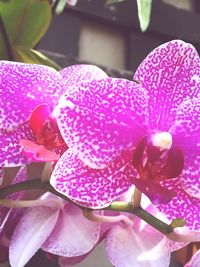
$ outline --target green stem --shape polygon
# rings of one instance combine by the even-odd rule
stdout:
[[[3,20],[2,16],[0,14],[0,31],[2,35],[3,40],[5,49],[6,49],[7,55],[9,60],[14,61],[14,57],[12,51],[11,45],[9,39],[9,37],[6,30]]]
[[[171,226],[160,220],[151,214],[149,213],[141,207],[136,207],[134,208],[131,202],[112,202],[111,205],[104,209],[109,210],[110,210],[122,212],[127,212],[135,215],[143,220],[157,230],[164,234],[168,234],[173,231],[173,228]]]
[[[127,212],[135,215],[165,235],[170,233],[173,232],[173,228],[169,225],[160,220],[152,215],[142,208],[140,207],[136,207],[134,208],[132,203],[126,202],[113,202],[107,207],[102,209],[104,210],[108,210],[122,212]],[[58,192],[51,186],[49,182],[42,182],[41,179],[36,179],[34,180],[30,180],[8,186],[0,189],[0,198],[5,198],[6,196],[16,192],[21,191],[35,189],[41,189],[56,195],[67,201],[72,203],[80,208],[80,209],[85,210],[86,208],[78,204],[73,202],[68,198],[62,194]],[[87,209],[88,211],[92,211],[92,209]]]

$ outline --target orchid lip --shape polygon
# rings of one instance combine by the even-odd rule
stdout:
[[[162,151],[167,149],[168,151],[171,148],[172,144],[172,137],[170,133],[168,132],[159,132],[161,133],[157,133],[152,136],[152,145],[159,148],[161,152]]]
[[[142,192],[150,198],[152,202],[163,203],[168,202],[175,196],[173,190],[166,190],[161,186],[160,182],[166,179],[174,178],[180,175],[183,169],[184,165],[184,156],[182,150],[178,147],[172,144],[172,137],[169,133],[165,132],[161,132],[156,134],[143,137],[140,141],[136,147],[133,157],[133,164],[138,172],[139,179],[132,179],[132,183]]]

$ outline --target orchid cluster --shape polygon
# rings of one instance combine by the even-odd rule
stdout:
[[[2,184],[0,190],[0,262],[9,261],[12,267],[23,267],[40,248],[46,252],[47,256],[57,261],[61,267],[71,266],[84,260],[96,247],[99,243],[104,243],[106,254],[114,267],[168,267],[170,262],[170,253],[194,241],[200,241],[200,180],[199,176],[200,154],[200,122],[199,118],[200,100],[200,62],[198,54],[193,46],[176,39],[158,47],[150,53],[137,69],[133,81],[108,77],[106,73],[97,67],[90,65],[77,65],[65,68],[58,72],[46,66],[0,61],[0,178]],[[200,262],[199,251],[184,267],[196,267]],[[40,175],[34,171],[31,178],[30,171],[34,165],[40,168]],[[27,189],[35,189],[36,196]]]

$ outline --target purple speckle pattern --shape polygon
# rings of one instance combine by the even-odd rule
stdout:
[[[186,221],[186,226],[191,230],[199,230],[200,228],[200,212],[199,214],[200,206],[200,200],[191,196],[185,192],[185,191],[182,187],[181,182],[179,178],[174,178],[176,179],[170,179],[163,182],[162,181],[163,185],[169,189],[175,190],[176,194],[176,195],[169,203],[165,204],[158,205],[156,206],[160,212],[164,213],[170,221],[176,218],[184,218]]]
[[[57,117],[59,127],[64,140],[76,156],[72,157],[69,152],[65,154],[58,163],[50,182],[57,190],[83,205],[91,207],[100,207],[106,205],[123,191],[124,185],[128,180],[128,176],[120,172],[122,179],[115,179],[116,173],[114,163],[115,159],[121,156],[120,153],[132,148],[147,134],[156,131],[171,131],[174,145],[178,145],[184,150],[185,164],[181,180],[185,190],[193,196],[199,196],[200,187],[199,176],[199,99],[200,79],[200,61],[197,53],[193,46],[182,41],[176,40],[162,45],[151,52],[138,68],[134,78],[140,81],[141,85],[121,79],[106,78],[81,82],[79,77],[60,98],[58,104],[53,113]],[[102,175],[94,191],[93,182],[98,178],[97,173]],[[110,168],[109,181],[104,177],[103,172]],[[89,175],[89,169],[85,169],[91,167],[94,176]],[[111,189],[115,181],[114,194]],[[109,186],[104,187],[104,183],[108,182]]]
[[[46,103],[53,108],[57,103],[58,98],[62,93],[63,88],[62,85],[62,79],[61,75],[52,68],[40,65],[32,64],[28,64],[13,62],[1,61],[0,64],[0,120],[1,129],[12,129],[27,121],[33,109],[37,106],[42,103]]]
[[[72,85],[76,85],[78,82],[95,80],[99,79],[103,79],[108,77],[106,73],[102,70],[96,66],[92,65],[87,65],[81,64],[83,65],[73,65],[63,69],[60,71],[61,77],[62,75],[64,85],[66,90],[68,91]]]
[[[22,124],[13,130],[9,131],[1,129],[0,130],[0,166],[3,167],[10,167],[19,166],[28,163],[27,159],[24,155],[22,148],[19,143],[20,139],[28,139],[34,141],[35,141],[35,139],[31,129],[30,130],[29,123],[27,122],[23,124]]]
[[[59,128],[64,139],[67,144],[78,156],[84,163],[93,168],[104,168],[118,156],[122,150],[133,148],[142,136],[145,135],[147,122],[145,118],[147,107],[147,97],[144,90],[140,86],[133,82],[127,80],[108,78],[106,79],[79,83],[73,86],[60,97],[59,103],[54,111],[58,122]]]
[[[175,116],[177,107],[187,98],[192,98],[199,95],[200,83],[200,61],[198,53],[193,46],[180,40],[173,40],[158,47],[151,52],[141,64],[137,70],[134,77],[137,80],[141,81],[142,86],[147,90],[150,98],[148,107],[149,117],[149,126],[150,130],[158,130],[167,131],[172,124]]]
[[[193,99],[184,101],[179,107],[177,111],[176,118],[175,122],[173,126],[170,130],[174,138],[174,142],[181,147],[184,153],[185,162],[183,171],[180,178],[181,179],[183,188],[187,191],[188,194],[194,197],[200,198],[200,98],[194,98]]]
[[[109,205],[111,201],[118,197],[127,190],[132,185],[128,178],[131,175],[136,175],[135,171],[131,163],[133,151],[128,151],[119,157],[106,168],[100,170],[96,169],[92,169],[87,166],[70,150],[67,150],[59,160],[55,167],[50,180],[51,185],[58,191],[71,199],[76,202],[84,206],[91,208],[101,208],[105,207]]]
[[[45,242],[42,246],[42,249],[50,253],[62,256],[69,257],[79,256],[89,252],[95,246],[99,239],[100,229],[100,224],[90,221],[83,216],[82,210],[75,206],[70,203],[67,203],[64,208],[60,212],[59,217],[53,230]]]

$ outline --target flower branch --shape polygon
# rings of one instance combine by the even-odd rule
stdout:
[[[127,212],[135,215],[143,220],[154,228],[156,229],[165,235],[170,233],[173,232],[173,227],[160,220],[149,213],[141,207],[133,207],[133,204],[130,202],[123,202],[115,201],[117,202],[113,202],[107,207],[102,209],[104,210],[108,210],[122,212]],[[52,193],[53,194],[58,196],[67,201],[72,203],[80,208],[80,209],[89,211],[89,212],[94,210],[90,209],[87,209],[79,204],[75,203],[68,198],[62,194],[58,192],[51,186],[49,182],[42,182],[41,179],[34,179],[36,180],[31,180],[11,185],[8,186],[0,189],[0,197],[1,199],[6,197],[6,196],[19,191],[22,191],[34,189],[41,189]]]

